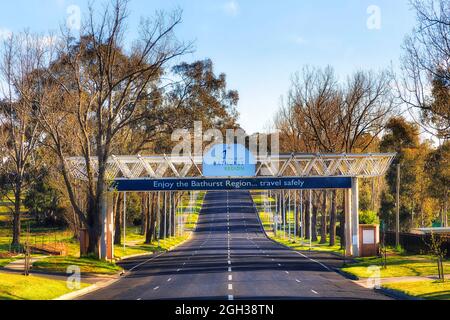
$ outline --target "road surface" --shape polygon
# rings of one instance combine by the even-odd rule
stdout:
[[[325,299],[388,299],[372,290],[361,287],[326,267],[336,262],[328,255],[312,254],[295,252],[273,242],[266,237],[259,221],[249,192],[209,192],[206,196],[200,215],[197,229],[190,240],[173,251],[156,257],[144,257],[128,260],[122,266],[128,270],[134,268],[127,276],[108,287],[83,297],[84,300],[172,300],[176,299],[199,300],[214,300]]]

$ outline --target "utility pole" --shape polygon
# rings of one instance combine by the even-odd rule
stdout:
[[[126,230],[127,222],[126,224],[127,219],[126,215],[127,211],[127,192],[124,192],[123,203],[123,243],[124,257],[126,254]]]
[[[396,200],[396,246],[398,247],[400,244],[400,176],[401,178],[400,171],[401,167],[400,162],[397,166],[397,173]]]

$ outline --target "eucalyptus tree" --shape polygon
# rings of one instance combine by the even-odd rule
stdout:
[[[369,149],[383,130],[389,118],[395,111],[397,106],[391,89],[393,78],[389,72],[383,71],[377,73],[370,71],[358,71],[347,77],[346,81],[340,81],[332,67],[318,68],[305,67],[301,72],[294,74],[286,105],[282,107],[276,118],[276,126],[280,133],[281,145],[287,150],[310,152],[327,152],[331,153],[342,152],[363,152]],[[330,244],[334,244],[336,227],[337,193],[333,191],[330,220]],[[325,239],[326,228],[322,228],[322,239]],[[322,219],[322,224],[326,223],[326,218],[323,212]]]
[[[421,121],[417,121],[424,129],[442,139],[446,140],[450,138],[450,18],[450,0],[410,0],[411,4],[416,13],[417,24],[405,41],[403,46],[402,65],[402,72],[398,86],[401,99],[409,109],[418,110],[421,116]]]
[[[36,153],[38,145],[42,139],[42,128],[37,120],[37,106],[41,101],[32,94],[35,84],[31,74],[37,69],[46,58],[46,45],[42,38],[26,33],[19,35],[11,35],[2,43],[0,61],[0,75],[2,82],[0,95],[0,147],[2,154],[2,162],[0,166],[3,194],[14,205],[11,209],[13,218],[12,237],[12,246],[17,248],[20,244],[21,228],[21,217],[22,197],[36,176],[40,158]]]
[[[159,92],[164,85],[162,77],[173,61],[190,50],[190,46],[177,40],[174,33],[175,28],[181,23],[181,12],[177,11],[169,15],[160,12],[152,19],[143,19],[140,25],[139,36],[129,47],[125,41],[128,16],[126,1],[116,0],[113,4],[109,4],[102,15],[97,16],[93,8],[83,23],[79,37],[75,37],[68,31],[62,31],[54,48],[54,59],[43,70],[44,75],[40,76],[38,81],[44,84],[44,88],[35,94],[44,97],[37,108],[38,120],[46,134],[46,144],[59,159],[60,171],[65,182],[70,201],[81,222],[89,232],[89,253],[98,253],[98,241],[101,234],[101,213],[108,181],[107,174],[107,160],[111,157],[118,135],[129,126],[138,126],[150,117],[157,102]],[[86,176],[87,208],[83,211],[78,202],[75,193],[75,185],[66,161],[67,156],[81,155],[86,163]]]

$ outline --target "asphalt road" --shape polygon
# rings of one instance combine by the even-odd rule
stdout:
[[[204,205],[200,215],[197,229],[190,241],[171,252],[155,257],[144,257],[128,260],[123,265],[124,269],[131,270],[127,276],[110,286],[101,290],[83,297],[84,300],[173,300],[177,299],[198,300],[216,300],[323,299],[388,299],[384,296],[359,286],[328,268],[339,260],[324,254],[301,253],[290,250],[267,239],[258,220],[253,202],[248,192],[211,192],[206,195]]]

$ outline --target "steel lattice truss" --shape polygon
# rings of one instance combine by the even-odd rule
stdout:
[[[392,154],[292,154],[290,155],[264,156],[257,157],[256,176],[261,177],[358,177],[367,178],[383,176],[388,169],[396,155]],[[106,170],[106,179],[110,180],[125,179],[150,179],[173,178],[203,178],[202,168],[203,156],[114,156],[109,159]],[[86,160],[80,156],[65,160],[72,174],[76,179],[87,180]],[[93,174],[95,179],[98,171],[98,161],[93,157],[90,161]]]

